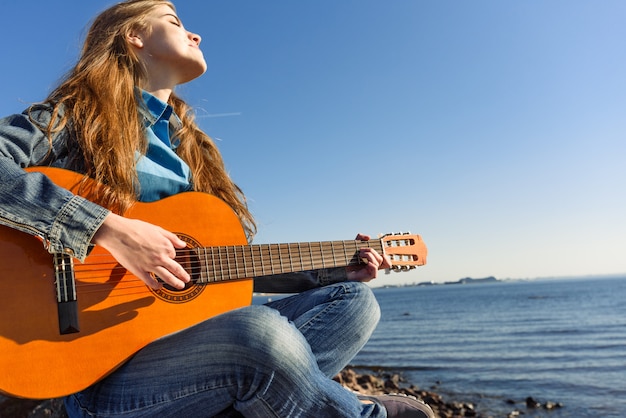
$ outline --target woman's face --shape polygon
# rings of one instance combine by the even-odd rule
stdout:
[[[145,65],[148,71],[149,83],[159,82],[164,83],[170,83],[172,88],[176,85],[190,81],[200,76],[206,71],[207,65],[199,46],[201,39],[199,35],[187,31],[174,11],[168,5],[161,5],[156,8],[147,16],[147,23],[150,30],[137,32],[130,37],[130,43],[137,47],[138,55]]]

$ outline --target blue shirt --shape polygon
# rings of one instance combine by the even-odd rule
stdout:
[[[185,191],[191,190],[191,178],[189,166],[177,155],[175,151],[179,143],[178,139],[172,137],[173,132],[181,126],[181,122],[171,106],[147,92],[142,90],[140,95],[144,102],[139,104],[140,112],[144,116],[148,146],[145,156],[137,153],[137,173],[139,181],[139,200],[143,202],[152,202]]]

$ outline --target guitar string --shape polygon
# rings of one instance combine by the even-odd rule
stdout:
[[[296,271],[296,269],[285,269],[286,266],[278,260],[267,260],[263,257],[257,256],[250,257],[249,260],[238,261],[245,264],[234,267],[239,256],[246,256],[240,252],[231,255],[227,257],[222,256],[218,260],[223,267],[218,272],[216,276],[221,277],[231,276],[235,278],[249,276],[267,275],[272,268],[277,272],[283,273],[284,272]],[[110,276],[122,275],[126,275],[126,269],[120,266],[111,268],[111,264],[117,263],[110,254],[95,254],[90,257],[90,261],[99,258],[98,262],[88,261],[87,263],[75,264],[74,267],[76,274],[83,274],[95,280],[106,278]],[[179,251],[176,261],[185,266],[187,271],[191,276],[195,276],[194,282],[202,282],[207,280],[200,277],[202,272],[213,273],[205,271],[213,269],[210,264],[203,267],[204,262],[200,259],[191,251]],[[329,258],[323,255],[319,255],[308,259],[302,262],[303,270],[313,269],[322,264],[322,261]],[[253,269],[252,264],[257,266]]]
[[[200,278],[203,269],[202,262],[196,254],[197,248],[189,248],[177,250],[177,261],[182,264],[196,264],[192,269],[186,267],[192,278],[191,284],[204,283],[221,283],[270,274],[266,270],[271,268],[284,272],[297,271],[294,269],[283,271],[284,264],[279,257],[291,256],[290,252],[293,246],[303,244],[262,244],[251,246],[244,245],[234,246],[210,247],[199,247],[207,252],[222,251],[228,255],[217,258],[221,263],[228,265],[228,274],[224,274],[224,269],[220,269],[221,279],[214,277],[213,281]],[[106,291],[111,292],[145,291],[145,284],[137,277],[129,273],[121,266],[110,268],[116,262],[109,253],[97,253],[91,255],[88,259],[105,259],[105,262],[92,262],[75,264],[74,269],[77,282],[76,287],[81,289],[90,288],[87,292],[94,292]],[[330,257],[335,258],[335,246],[337,242],[326,241],[306,244],[319,247],[319,252],[313,253],[308,258],[304,270],[311,269],[324,265],[324,261]],[[341,241],[343,246],[355,246],[349,250],[355,251],[364,246],[375,247],[382,244],[379,239],[369,241]],[[261,252],[265,249],[271,255],[271,248],[278,252],[279,261],[270,257],[269,263],[273,266],[252,269],[248,268],[245,262],[250,261],[252,266],[262,265],[266,259]],[[232,271],[230,264],[236,264],[237,257],[249,258],[244,261],[243,270],[238,267]],[[210,270],[211,266],[207,264],[204,268]],[[99,276],[95,273],[107,272]],[[255,248],[259,250],[258,254],[254,253]],[[349,264],[357,263],[351,260]],[[345,255],[342,260],[347,261]],[[97,281],[106,279],[106,282]]]
[[[297,270],[286,268],[282,260],[293,256],[292,252],[293,248],[289,248],[287,244],[269,244],[258,246],[260,252],[266,248],[271,252],[270,248],[274,248],[274,254],[265,257],[262,252],[255,253],[250,246],[200,247],[199,251],[204,251],[205,257],[196,254],[198,248],[178,249],[176,260],[181,264],[203,264],[208,267],[211,263],[204,262],[203,258],[214,258],[228,269],[234,270],[236,274],[245,274],[247,270],[252,270],[252,264],[257,265],[252,274],[269,274],[264,270],[273,268],[262,266],[272,264],[274,269],[278,269],[285,272]],[[313,268],[331,259],[334,265],[338,260],[345,260],[345,256],[337,256],[338,251],[333,248],[333,243],[322,243],[321,252],[306,257],[302,255],[300,264],[309,264]],[[110,271],[109,265],[116,262],[110,254],[105,252],[90,255],[87,259],[105,258],[107,262],[97,263],[99,262],[77,263],[76,266],[104,266],[102,271]],[[345,241],[344,246],[352,246],[351,251],[355,251],[364,246],[372,247],[372,245],[365,245],[361,242],[355,241]],[[243,262],[243,267],[237,264]],[[98,268],[90,270],[97,272]],[[216,256],[216,252],[223,253]],[[229,269],[234,264],[235,268]],[[308,253],[304,250],[303,254]],[[289,267],[293,266],[292,262]]]

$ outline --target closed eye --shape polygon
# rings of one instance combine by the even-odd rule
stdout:
[[[171,18],[173,19],[169,22],[179,27],[182,27],[182,24],[180,20],[176,15],[167,13],[169,14],[163,15]]]

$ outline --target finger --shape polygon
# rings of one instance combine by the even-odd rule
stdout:
[[[186,271],[179,263],[174,260],[170,260],[165,263],[164,267],[170,272],[177,278],[185,283],[189,282],[191,278],[189,272]]]
[[[372,249],[370,250],[375,254],[375,258],[377,261],[378,269],[389,268],[391,268],[392,262],[391,264],[391,259],[386,254],[382,254],[382,255],[376,251]]]
[[[355,240],[366,241],[370,240],[370,236],[364,234],[358,233],[355,239]]]
[[[383,260],[380,266],[380,268],[384,268],[387,269],[391,268],[392,264],[390,257],[386,255],[383,255]]]
[[[361,249],[361,256],[362,258],[366,258],[369,262],[369,264],[373,264],[377,267],[381,265],[383,261],[383,257],[375,251],[373,249],[365,248],[366,249]]]
[[[147,286],[155,290],[161,289],[162,288],[162,284],[149,272],[144,272],[146,273],[136,275],[147,285]]]
[[[154,273],[164,282],[172,286],[177,289],[183,289],[185,286],[185,282],[184,282],[167,269],[163,267],[156,268]]]
[[[371,279],[373,279],[377,277],[378,269],[377,265],[371,262],[365,267]]]
[[[175,248],[185,248],[188,244],[179,237],[179,236],[174,233],[171,232],[164,229],[161,229],[164,236],[172,243]]]

